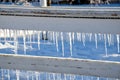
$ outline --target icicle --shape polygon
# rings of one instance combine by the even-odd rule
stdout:
[[[70,80],[75,80],[75,75],[71,74],[70,75]]]
[[[15,54],[17,54],[18,44],[17,36],[17,32],[18,31],[14,30],[14,50]]]
[[[82,33],[82,38],[83,46],[85,46],[85,33]]]
[[[29,80],[29,72],[27,70],[27,80]]]
[[[63,36],[63,32],[61,32],[61,36],[62,46],[62,56],[64,56],[64,43]]]
[[[55,80],[55,73],[52,73],[53,79],[54,80]]]
[[[104,34],[104,42],[105,48],[106,58],[107,56],[107,43],[106,34]]]
[[[117,45],[118,53],[120,53],[120,48],[119,50],[120,46],[120,43],[119,34],[116,35],[117,39]]]
[[[56,33],[52,32],[53,43],[55,43],[55,34]]]
[[[14,34],[13,30],[10,30],[10,36],[12,41],[13,35],[14,37],[13,32]]]
[[[57,73],[57,80],[61,80],[61,74],[59,73]]]
[[[59,52],[58,43],[58,33],[57,31],[55,35],[56,39],[56,46],[57,52]]]
[[[48,40],[47,32],[45,31],[43,31],[42,34],[42,40]]]
[[[69,36],[70,46],[70,51],[72,57],[72,43],[71,32],[69,32]]]
[[[98,35],[99,40],[102,40],[102,34],[100,32]]]
[[[96,50],[98,45],[97,44],[98,41],[97,40],[97,34],[95,32],[95,40],[96,48]]]
[[[32,42],[35,42],[35,31],[33,31],[32,38]]]
[[[8,38],[10,38],[10,33],[9,35],[10,31],[11,30],[7,29],[7,33],[6,33]]]
[[[81,33],[77,33],[77,40],[80,41],[81,41]]]
[[[99,77],[97,77],[97,80],[99,80]]]
[[[48,76],[48,80],[51,80],[51,74],[49,72]]]
[[[32,47],[32,34],[31,33],[33,32],[29,31],[29,41],[31,49]]]
[[[89,33],[89,39],[91,43],[92,40],[92,33]]]
[[[1,69],[1,79],[4,80],[4,71],[5,70]]]
[[[67,80],[67,74],[64,74],[64,80]]]
[[[84,80],[84,76],[82,74],[81,76],[81,80]]]
[[[34,73],[32,71],[32,80],[34,80],[34,74],[33,76]]]
[[[28,30],[25,31],[25,32],[27,36],[26,37],[26,42],[28,42],[29,38],[28,33],[29,35]]]
[[[53,35],[51,31],[48,31],[48,36],[50,41],[53,41]],[[43,33],[42,36],[43,38],[45,35],[45,31],[41,32]]]
[[[26,35],[24,30],[23,33],[23,38],[24,50],[24,54],[26,54]]]
[[[1,41],[1,36],[2,38],[1,33],[2,33],[0,28],[0,43]]]
[[[107,34],[107,36],[109,47],[112,43],[111,36],[111,34]]]
[[[20,80],[19,74],[19,70],[16,70],[16,80]]]
[[[72,39],[74,45],[74,31],[72,34]]]
[[[6,44],[6,37],[7,39],[6,34],[6,29],[4,29],[4,40]]]
[[[39,30],[37,34],[38,34],[38,48],[40,51],[40,36],[41,32]]]
[[[40,74],[37,72],[35,72],[36,78],[36,80],[39,80],[38,75]]]
[[[7,73],[8,80],[10,80],[10,73],[8,68]]]

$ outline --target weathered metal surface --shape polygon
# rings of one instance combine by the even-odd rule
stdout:
[[[28,70],[41,71],[48,72],[63,73],[74,74],[83,75],[96,76],[101,77],[116,78],[120,79],[120,62],[105,61],[89,60],[80,59],[66,58],[47,57],[35,56],[18,55],[10,54],[0,54],[0,68],[5,69],[11,69]]]

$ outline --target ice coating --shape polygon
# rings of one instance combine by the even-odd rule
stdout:
[[[63,32],[45,31],[25,30],[20,30],[4,29],[0,29],[0,49],[2,54],[4,50],[9,48],[11,50],[6,50],[6,53],[15,54],[20,54],[24,53],[24,55],[30,55],[49,56],[66,57],[82,58],[98,59],[112,60],[114,59],[119,61],[120,53],[119,55],[120,49],[119,50],[120,42],[119,34],[111,34],[93,33],[89,33],[71,32]],[[93,54],[95,55],[90,55]],[[113,57],[115,58],[112,58]]]

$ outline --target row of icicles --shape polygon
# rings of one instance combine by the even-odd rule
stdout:
[[[120,79],[106,78],[99,77],[89,76],[79,75],[71,74],[67,74],[57,73],[43,72],[29,71],[14,70],[4,69],[0,69],[0,73],[1,75],[0,76],[0,80],[118,80]]]
[[[4,29],[0,29],[0,38],[4,38],[5,43],[6,42],[8,42],[10,41],[6,38],[13,38],[15,53],[16,54],[17,54],[18,44],[19,44],[18,39],[18,37],[22,37],[23,39],[24,50],[24,54],[26,54],[26,43],[29,42],[30,44],[34,42],[35,42],[39,45],[38,46],[39,51],[40,49],[41,40],[48,40],[53,42],[56,46],[57,53],[59,50],[59,46],[58,41],[61,41],[62,49],[62,55],[63,57],[65,53],[64,44],[64,40],[69,41],[69,47],[71,56],[73,55],[72,53],[73,47],[72,45],[74,44],[76,40],[79,41],[81,41],[83,44],[83,46],[86,46],[86,41],[91,41],[89,42],[93,41],[95,42],[95,46],[97,49],[98,45],[98,43],[101,39],[102,40],[104,41],[104,45],[106,56],[107,54],[107,43],[109,47],[110,45],[114,44],[114,40],[116,40],[117,44],[117,52],[120,53],[120,36],[119,34],[115,34],[115,37],[114,34],[108,34],[96,33],[92,34],[94,33],[88,33],[72,32],[59,32],[49,31],[45,31],[29,30],[20,30]],[[37,39],[37,41],[34,40]]]

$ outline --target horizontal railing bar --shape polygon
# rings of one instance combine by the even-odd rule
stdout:
[[[7,54],[0,54],[0,68],[5,69],[11,69],[28,70],[39,71],[48,72],[59,73],[76,74],[80,75],[95,76],[100,77],[115,78],[120,79],[120,62],[108,61],[94,60],[84,59],[68,58],[51,57],[45,56],[33,56],[23,55]]]
[[[29,17],[21,16],[23,17],[19,16],[6,16],[0,15],[0,28],[5,29],[17,29],[21,30],[19,29],[30,30],[35,30],[50,31],[67,32],[76,32],[93,33],[104,33],[102,34],[106,33],[115,34],[120,34],[120,29],[119,24],[120,26],[120,20],[118,19],[90,19],[74,18],[63,18],[47,17]]]

